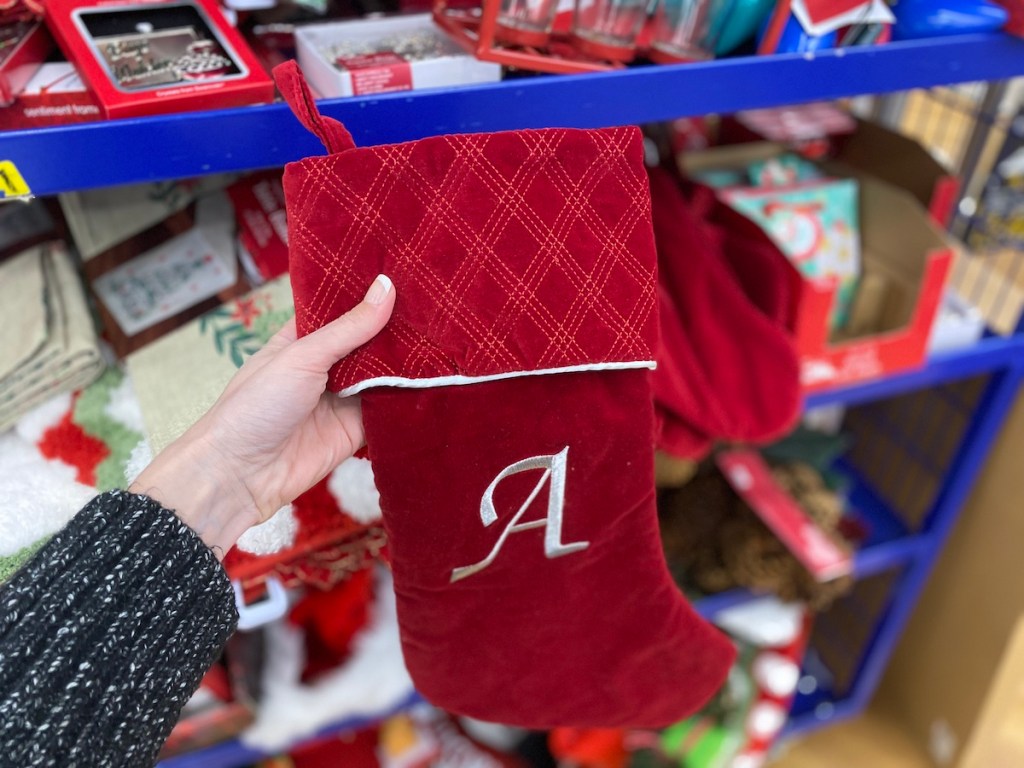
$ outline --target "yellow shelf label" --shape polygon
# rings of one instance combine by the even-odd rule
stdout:
[[[17,168],[13,162],[8,160],[2,160],[0,163],[0,199],[5,198],[23,197],[31,195],[30,189]]]

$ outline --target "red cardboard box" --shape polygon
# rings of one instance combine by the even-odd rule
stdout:
[[[5,107],[11,104],[40,67],[54,47],[54,42],[43,22],[19,22],[13,24],[0,26],[0,43],[4,44],[0,52],[0,106]]]
[[[247,176],[230,186],[227,191],[233,205],[238,229],[238,239],[242,249],[241,258],[252,283],[259,284],[288,272],[288,249],[285,205],[280,170],[262,172]]]
[[[813,391],[883,376],[923,364],[932,327],[936,318],[955,251],[936,227],[925,210],[906,192],[879,181],[861,177],[862,242],[865,269],[845,334],[829,339],[826,320],[830,314],[835,292],[833,286],[806,280],[797,325],[797,344],[801,359],[801,380],[806,390]]]
[[[716,464],[732,488],[771,531],[818,582],[826,582],[852,574],[854,562],[850,550],[839,546],[797,502],[776,482],[766,461],[758,452],[748,449],[732,449],[715,454]]]
[[[222,108],[274,101],[273,83],[238,31],[229,24],[214,0],[181,0],[126,3],[122,0],[54,0],[48,6],[47,21],[66,57],[75,64],[89,88],[94,92],[107,118],[123,118],[170,112]]]
[[[835,334],[829,334],[829,319],[836,292],[833,281],[801,278],[793,266],[794,278],[801,286],[794,340],[801,359],[801,379],[804,389],[810,392],[876,378],[923,364],[931,331],[955,252],[945,234],[939,230],[931,216],[909,192],[834,162],[827,166],[832,175],[856,177],[860,185],[860,214],[863,272],[845,327]],[[749,143],[682,155],[679,162],[684,173],[714,169],[746,167],[750,162],[775,155],[785,149],[777,144]],[[758,225],[731,209],[728,225],[740,231]]]

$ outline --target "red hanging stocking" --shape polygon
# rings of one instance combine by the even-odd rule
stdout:
[[[742,226],[755,226],[740,216],[728,229],[704,221],[710,213],[719,214],[715,200],[698,194],[688,202],[674,177],[662,168],[650,171],[654,229],[658,248],[660,293],[661,341],[652,385],[659,412],[658,447],[678,457],[697,458],[706,453],[714,440],[766,441],[780,436],[792,427],[800,408],[799,365],[786,325],[791,322],[793,307],[791,285],[770,252]]]
[[[626,128],[591,131],[557,129],[429,138],[408,144],[348,149],[290,164],[284,174],[298,331],[308,333],[354,305],[378,272],[389,275],[398,290],[395,312],[385,331],[332,369],[331,390],[362,394],[364,427],[389,539],[405,661],[420,692],[443,708],[473,717],[533,728],[557,726],[664,726],[697,709],[720,685],[734,656],[731,644],[687,605],[668,576],[658,537],[653,486],[653,414],[648,375],[656,340],[655,257],[639,130]],[[294,65],[277,71],[278,85],[305,122],[323,136],[341,136],[315,113]]]

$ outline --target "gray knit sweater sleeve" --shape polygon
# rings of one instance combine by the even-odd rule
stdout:
[[[224,570],[197,535],[170,512],[149,498],[114,490],[94,499],[0,590],[0,766],[151,766],[182,708],[233,632],[237,619],[232,590]]]

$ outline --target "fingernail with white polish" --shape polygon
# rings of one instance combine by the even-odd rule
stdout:
[[[379,274],[371,285],[364,299],[368,303],[376,305],[382,304],[393,288],[393,283],[385,274]]]

